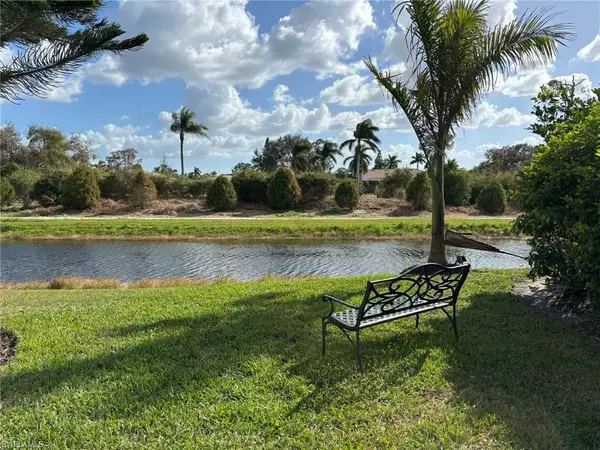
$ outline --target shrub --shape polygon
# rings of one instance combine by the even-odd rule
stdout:
[[[36,201],[42,206],[52,206],[59,203],[62,185],[69,175],[68,173],[56,171],[58,172],[52,172],[37,180],[33,188],[32,199]]]
[[[97,204],[100,198],[100,191],[95,173],[92,169],[84,165],[79,165],[68,178],[67,177],[62,186],[62,190],[60,198],[60,202],[63,207],[67,209],[78,209],[80,210],[92,208]]]
[[[506,194],[504,189],[500,183],[496,181],[493,181],[485,186],[481,191],[477,199],[477,208],[482,212],[490,214],[498,214],[504,212],[506,205]]]
[[[24,209],[28,209],[31,203],[34,186],[39,178],[39,174],[31,170],[21,169],[12,173],[9,178],[15,192],[15,196],[22,204]]]
[[[150,175],[151,179],[154,183],[157,190],[157,194],[159,198],[167,199],[170,198],[179,198],[177,199],[195,197],[190,194],[192,184],[193,184],[191,179],[185,176],[172,175],[154,174],[154,173]]]
[[[202,197],[206,195],[210,187],[214,183],[214,178],[210,177],[204,177],[203,177],[190,180],[188,187],[188,193],[187,191],[189,197],[194,198]]]
[[[4,206],[6,205],[10,205],[13,200],[14,200],[15,196],[15,192],[14,188],[10,182],[5,178],[0,178],[0,205]]]
[[[358,190],[355,181],[350,179],[343,179],[338,185],[335,191],[335,201],[338,206],[342,209],[351,210],[355,208],[358,204]]]
[[[121,171],[112,171],[103,176],[99,182],[101,197],[116,200],[123,200],[127,199],[131,192],[132,186],[132,178],[130,172],[119,170]]]
[[[495,181],[501,184],[507,194],[507,197],[512,197],[516,191],[518,182],[518,176],[517,172],[502,172],[481,171],[471,172],[471,189],[470,204],[476,204],[478,196],[484,187],[491,182]]]
[[[592,108],[588,116],[577,125],[568,125],[573,129],[559,128],[563,135],[550,138],[548,145],[542,146],[535,155],[533,163],[525,168],[519,186],[519,196],[522,201],[524,213],[518,217],[515,226],[517,231],[530,235],[532,276],[548,276],[552,280],[563,284],[571,290],[587,293],[596,308],[600,307],[600,210],[598,203],[600,188],[600,158],[597,139],[600,134],[600,104]]]
[[[267,175],[263,172],[255,170],[246,170],[233,175],[232,180],[231,180],[235,188],[239,200],[250,202],[263,203],[267,203],[267,190],[268,180]]]
[[[234,186],[229,178],[224,176],[218,176],[211,185],[208,191],[206,201],[207,206],[219,211],[233,209],[237,202],[237,197]]]
[[[321,172],[306,172],[299,174],[298,181],[301,191],[302,202],[306,202],[322,200],[333,193],[334,188],[337,181],[335,176]]]
[[[413,172],[409,169],[396,169],[391,172],[388,172],[378,185],[377,188],[377,196],[385,198],[402,198],[407,187],[413,176]]]
[[[301,191],[293,171],[288,168],[279,168],[269,180],[267,188],[267,197],[269,206],[276,209],[289,209],[295,207],[301,198]]]
[[[151,205],[152,201],[156,199],[157,195],[155,186],[149,175],[139,168],[134,171],[132,178],[132,185],[131,194],[129,198],[130,205],[134,207],[145,208]]]
[[[406,200],[411,204],[414,209],[421,210],[426,209],[429,205],[431,197],[431,187],[429,178],[426,172],[418,172],[409,183],[406,190]]]
[[[469,204],[471,196],[471,178],[469,172],[463,169],[458,168],[446,171],[444,175],[444,194],[445,204],[451,206],[463,206]]]

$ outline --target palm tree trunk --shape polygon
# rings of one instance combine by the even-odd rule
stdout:
[[[359,198],[361,194],[361,153],[360,155],[361,144],[360,140],[358,140],[357,145],[357,157],[355,162],[356,164],[356,171],[357,191]]]
[[[184,168],[184,156],[183,152],[184,140],[184,135],[182,132],[180,135],[180,148],[181,168],[181,174],[182,176],[185,175]]]
[[[427,261],[445,265],[448,263],[445,249],[444,235],[445,221],[444,186],[444,159],[442,150],[438,150],[435,155],[433,175],[431,179],[432,191],[432,237],[429,257]]]

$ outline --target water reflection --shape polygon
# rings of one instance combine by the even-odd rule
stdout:
[[[425,262],[428,254],[429,241],[281,241],[212,243],[200,242],[92,241],[18,242],[5,242],[0,245],[1,279],[5,282],[46,280],[65,275],[84,277],[115,277],[127,281],[145,278],[162,278],[177,277],[200,278],[230,277],[243,280],[254,279],[268,274],[298,276],[305,275],[328,276],[338,276],[400,272],[405,266]],[[449,259],[454,260],[457,255],[465,255],[475,268],[518,268],[527,266],[525,261],[505,255],[461,249],[448,248]],[[488,241],[509,252],[526,255],[530,249],[524,240],[503,240]]]

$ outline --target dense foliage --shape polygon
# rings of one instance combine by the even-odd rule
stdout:
[[[222,176],[218,176],[214,181],[210,187],[207,194],[206,201],[207,206],[218,211],[223,211],[233,209],[237,202],[237,197],[235,189],[229,177]]]
[[[128,198],[132,188],[131,171],[118,170],[120,171],[114,171],[102,172],[99,184],[101,193],[101,197],[116,200],[124,200]]]
[[[79,165],[65,181],[62,186],[62,190],[60,200],[61,205],[67,209],[85,210],[96,206],[100,198],[100,190],[96,176],[93,170],[89,167],[84,165]]]
[[[267,192],[268,205],[275,209],[288,209],[293,208],[297,205],[301,198],[301,191],[294,173],[291,169],[281,167],[278,169],[270,179],[268,183]]]
[[[463,169],[456,167],[449,168],[447,164],[445,171],[444,180],[444,194],[445,204],[449,206],[464,206],[470,204],[471,194],[471,176],[469,172]]]
[[[16,199],[22,203],[24,209],[28,209],[31,204],[33,192],[35,184],[39,178],[39,173],[35,171],[26,169],[22,169],[11,173],[9,179],[14,189]]]
[[[504,212],[506,205],[506,193],[501,184],[496,181],[492,181],[481,190],[477,199],[477,208],[482,212],[490,214],[498,214]]]
[[[248,202],[263,203],[267,203],[267,190],[268,178],[265,172],[250,169],[235,173],[231,180],[235,188],[239,200]]]
[[[335,201],[338,207],[345,210],[351,210],[355,208],[358,204],[358,190],[355,181],[350,179],[343,179],[338,185],[335,191]]]
[[[412,206],[415,210],[423,210],[429,207],[431,199],[431,186],[429,178],[426,172],[418,172],[409,183],[406,190],[406,199]]]
[[[62,190],[62,185],[69,175],[69,172],[59,171],[54,171],[43,175],[35,184],[32,193],[32,199],[38,202],[42,206],[52,206],[58,204]]]
[[[156,188],[153,182],[147,173],[146,174],[140,166],[134,170],[131,185],[131,193],[129,197],[130,206],[141,208],[145,208],[151,205],[152,202],[156,199],[157,195]]]
[[[297,178],[301,191],[302,202],[307,202],[322,200],[333,193],[337,180],[333,175],[321,172],[305,172],[298,174]]]
[[[600,305],[600,215],[600,103],[589,109],[587,117],[576,114],[580,123],[568,119],[552,128],[547,136],[548,142],[536,153],[533,163],[525,169],[520,186],[520,194],[524,211],[516,223],[517,230],[531,236],[532,249],[530,256],[533,275],[548,276],[555,282],[563,283],[572,290],[585,291]]]
[[[5,178],[0,178],[0,205],[5,206],[10,205],[13,200],[14,200],[15,196],[15,192],[14,188],[10,182]]]
[[[391,172],[388,172],[380,182],[377,187],[377,196],[385,198],[403,198],[408,185],[413,176],[413,172],[409,169],[396,169]]]

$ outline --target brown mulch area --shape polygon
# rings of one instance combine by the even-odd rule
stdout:
[[[513,290],[513,294],[517,295],[525,305],[532,307],[538,313],[544,316],[549,317],[566,322],[579,328],[595,340],[600,341],[600,313],[593,310],[591,302],[581,295],[566,295],[562,286],[556,285],[548,284],[545,279],[539,279],[535,281],[529,280],[516,284]]]
[[[16,353],[16,348],[18,341],[18,337],[8,330],[4,328],[0,327],[0,366],[6,364]]]

